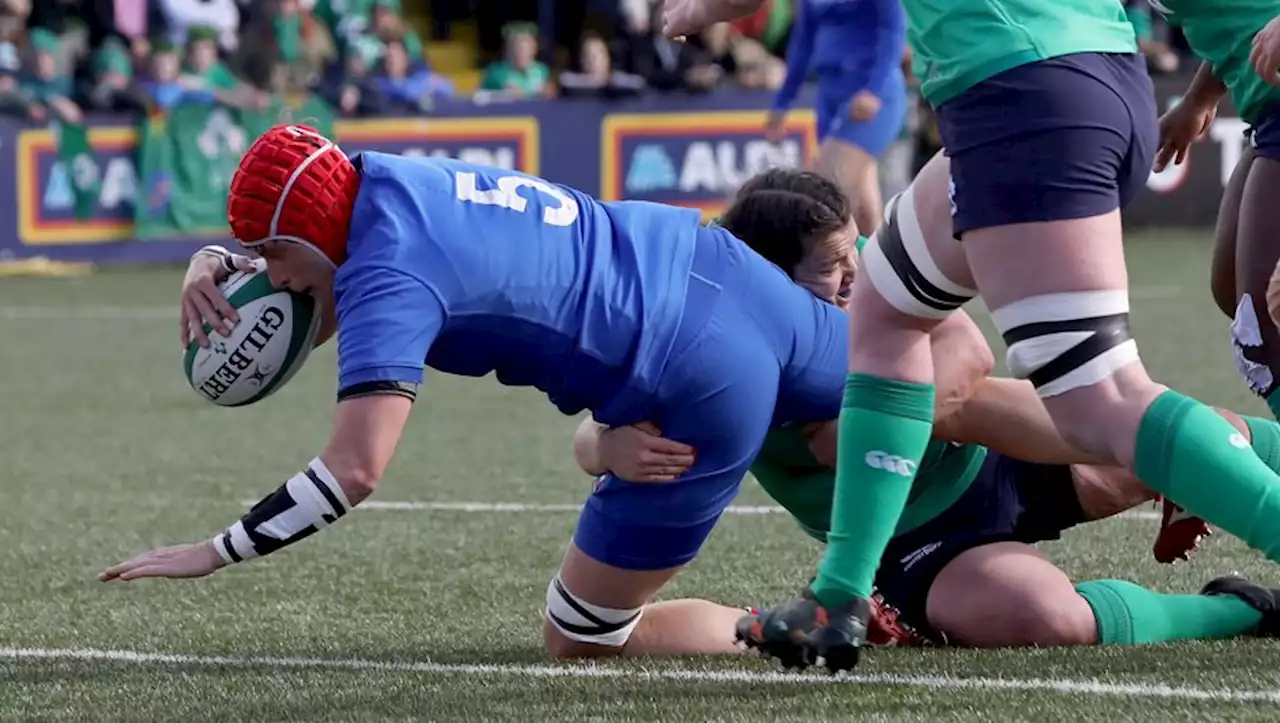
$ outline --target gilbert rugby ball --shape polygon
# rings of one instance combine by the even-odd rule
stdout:
[[[238,312],[240,320],[226,337],[213,331],[208,323],[203,326],[211,344],[206,349],[193,340],[184,355],[184,373],[192,388],[205,399],[221,406],[233,407],[251,404],[267,397],[284,385],[302,366],[313,347],[321,315],[313,297],[274,287],[265,271],[236,272],[220,285],[223,294]]]

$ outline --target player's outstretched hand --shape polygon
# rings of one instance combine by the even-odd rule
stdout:
[[[685,472],[695,463],[695,451],[693,447],[661,436],[661,430],[651,423],[642,422],[635,425],[611,428],[601,432],[598,448],[601,465],[618,477],[629,482],[671,482]]]
[[[114,580],[127,581],[145,578],[190,578],[206,576],[225,565],[211,541],[160,548],[137,556],[105,570],[98,575],[99,581],[106,582]]]
[[[1154,169],[1157,172],[1163,171],[1171,162],[1179,166],[1184,162],[1190,145],[1202,139],[1208,131],[1216,116],[1217,103],[1207,104],[1199,104],[1185,98],[1160,118],[1159,125],[1160,139]]]
[[[209,341],[204,329],[205,323],[224,336],[229,334],[232,326],[239,321],[238,314],[221,292],[217,286],[230,275],[219,256],[198,252],[190,261],[182,286],[180,300],[180,337],[184,351],[193,338],[203,347],[208,347]],[[232,260],[238,270],[247,271],[255,269],[252,260],[245,256],[233,255]]]
[[[1250,61],[1258,75],[1266,82],[1273,86],[1280,86],[1280,15],[1273,19],[1253,37]]]

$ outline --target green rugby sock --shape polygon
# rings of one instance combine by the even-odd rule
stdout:
[[[1159,396],[1147,410],[1139,429],[1133,470],[1148,486],[1172,500],[1189,512],[1236,536],[1274,561],[1280,562],[1280,514],[1280,477],[1267,466],[1232,425],[1207,406],[1171,390]]]
[[[1270,393],[1264,400],[1267,406],[1277,420],[1280,420],[1280,388],[1277,388]]]
[[[901,517],[919,464],[927,448],[932,432],[934,386],[893,380],[868,375],[850,374],[846,380],[839,425],[836,482],[828,543],[811,589],[820,602],[836,608],[856,597],[870,598],[878,565]]]
[[[1075,589],[1090,605],[1097,620],[1099,644],[1114,645],[1141,645],[1182,640],[1231,638],[1252,632],[1262,619],[1262,614],[1243,600],[1231,595],[1167,594],[1151,591],[1129,582],[1118,580],[1097,580],[1078,584]]]
[[[1240,415],[1249,430],[1251,445],[1258,457],[1272,470],[1280,474],[1280,425],[1273,421],[1260,418]]]

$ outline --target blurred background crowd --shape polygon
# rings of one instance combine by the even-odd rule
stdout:
[[[337,0],[0,0],[0,104],[4,111],[41,121],[52,116],[75,122],[85,111],[142,112],[200,96],[239,107],[266,107],[270,94],[311,92],[326,99],[344,116],[426,112],[443,99],[471,98],[478,102],[553,96],[627,96],[650,92],[711,92],[726,85],[776,91],[785,76],[784,58],[793,17],[793,0],[770,0],[755,14],[736,23],[717,25],[683,45],[666,40],[655,29],[660,0]],[[1185,41],[1141,0],[1126,3],[1154,73],[1171,73],[1186,64]]]

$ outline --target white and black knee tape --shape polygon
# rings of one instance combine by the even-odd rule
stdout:
[[[1101,382],[1123,367],[1139,359],[1138,349],[1131,335],[1127,291],[1119,290],[1070,292],[1029,297],[993,311],[992,316],[1008,347],[1007,362],[1010,372],[1016,377],[1031,380],[1042,399]]]
[[[946,278],[932,259],[916,214],[912,186],[892,198],[886,206],[884,225],[874,233],[861,254],[861,266],[882,298],[903,313],[920,318],[942,319],[977,295],[977,291],[963,286]]]
[[[643,608],[624,610],[606,608],[583,601],[568,590],[557,576],[548,587],[546,616],[549,621],[564,636],[577,642],[613,647],[622,647],[633,633],[641,618]]]
[[[1240,300],[1231,327],[1231,338],[1234,356],[1238,370],[1254,393],[1265,398],[1277,387],[1274,375],[1268,366],[1248,358],[1249,353],[1256,355],[1261,351],[1264,344],[1261,328],[1251,295],[1245,292]]]

